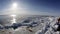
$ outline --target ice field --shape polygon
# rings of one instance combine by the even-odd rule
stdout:
[[[56,16],[41,16],[37,15],[31,16],[32,15],[28,16],[19,16],[19,15],[15,17],[9,16],[1,16],[0,19],[0,26],[8,26],[12,24],[13,23],[22,23],[27,24],[35,22],[38,23],[36,26],[31,28],[33,32],[30,32],[26,27],[28,26],[24,26],[18,27],[15,31],[13,28],[5,29],[0,29],[0,34],[58,34],[60,32],[55,32],[54,27],[55,22],[56,24],[57,18]],[[33,26],[34,26],[34,25],[33,24]]]

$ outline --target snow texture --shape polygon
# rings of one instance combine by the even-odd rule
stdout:
[[[57,26],[55,27],[55,25],[57,21],[57,17],[54,17],[54,16],[28,16],[27,17],[26,16],[22,18],[19,18],[19,17],[16,18],[18,23],[27,23],[28,24],[29,23],[35,22],[38,23],[38,25],[36,25],[36,27],[32,27],[32,30],[33,32],[31,32],[27,29],[27,26],[22,26],[17,28],[16,30],[12,29],[11,27],[10,29],[3,29],[3,30],[0,30],[0,34],[59,34],[59,32],[58,31],[55,31]],[[2,25],[0,25],[1,27]],[[11,32],[9,33],[9,32]],[[3,25],[4,25],[4,24]],[[34,26],[34,25],[33,26]],[[12,33],[11,33],[12,32]]]

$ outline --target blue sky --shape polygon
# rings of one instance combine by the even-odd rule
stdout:
[[[44,14],[49,15],[59,15],[60,13],[60,0],[0,0],[0,14],[4,14],[5,13],[6,15],[6,12],[10,12],[6,10],[9,9],[11,7],[12,3],[17,2],[18,4],[18,6],[19,10],[22,10],[20,9],[21,7],[23,11],[24,10],[25,11],[26,9],[28,15],[29,14],[37,14],[46,15]],[[22,12],[21,11],[18,11],[18,12]],[[22,14],[23,14],[24,13],[22,13]]]

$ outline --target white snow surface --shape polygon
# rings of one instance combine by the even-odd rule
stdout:
[[[58,30],[56,33],[53,28],[57,29],[54,27],[55,22],[56,24],[57,18],[58,17],[50,17],[52,16],[48,17],[42,17],[44,16],[40,17],[42,16],[35,17],[37,16],[33,17],[32,16],[30,17],[26,17],[22,19],[20,19],[22,20],[17,22],[22,22],[26,19],[30,19],[31,20],[30,23],[34,22],[32,21],[39,23],[39,25],[37,25],[37,26],[32,28],[32,31],[34,32],[30,32],[30,31],[26,29],[26,26],[22,26],[16,29],[17,30],[10,29],[6,29],[0,30],[0,34],[59,34]],[[8,33],[11,32],[13,33]],[[18,18],[18,20],[19,20],[19,19]]]

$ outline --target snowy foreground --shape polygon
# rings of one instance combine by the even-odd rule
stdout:
[[[13,28],[0,30],[0,34],[58,34],[60,32],[55,32],[54,27],[53,29],[55,22],[56,24],[57,18],[58,17],[50,16],[26,16],[22,18],[20,17],[16,17],[16,21],[19,23],[25,23],[24,20],[31,20],[26,22],[27,24],[30,23],[35,22],[39,24],[37,26],[32,28],[33,32],[31,32],[25,28],[28,26],[22,26],[18,28],[15,30]],[[2,25],[4,25],[8,24],[6,23],[4,24]],[[9,21],[8,18],[7,20]],[[1,16],[0,18],[1,20]],[[5,19],[5,18],[4,17],[4,19]],[[9,25],[10,25],[10,24],[9,23]]]

